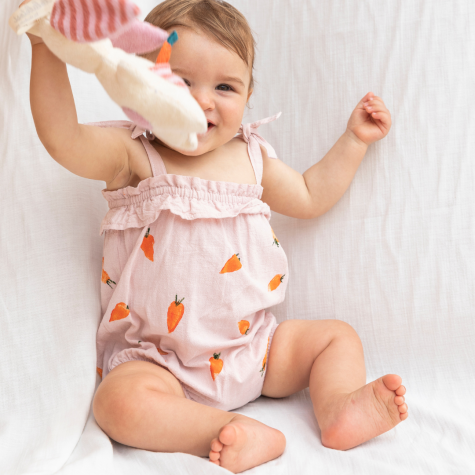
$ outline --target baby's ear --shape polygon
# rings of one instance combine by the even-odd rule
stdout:
[[[253,92],[253,89],[250,89],[248,95],[247,100],[248,102]]]

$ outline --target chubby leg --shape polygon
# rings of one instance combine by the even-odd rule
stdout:
[[[243,471],[271,460],[281,455],[285,447],[285,438],[281,432],[245,416],[216,409],[186,399],[179,382],[169,371],[152,363],[141,361],[130,361],[119,365],[109,372],[97,389],[93,403],[93,412],[97,423],[108,436],[122,444],[155,452],[182,452],[198,456],[209,456],[211,461],[235,473]],[[220,455],[211,448],[218,444],[223,445]]]
[[[349,324],[338,320],[288,320],[279,325],[274,335],[269,353],[268,364],[262,395],[270,397],[284,397],[308,387],[317,421],[321,430],[323,446],[339,450],[346,450],[356,446],[389,430],[408,417],[407,406],[404,402],[405,387],[401,385],[402,380],[399,375],[389,374],[367,384],[362,343],[357,334]]]

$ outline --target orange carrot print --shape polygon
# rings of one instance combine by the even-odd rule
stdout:
[[[266,366],[267,358],[267,354],[269,346],[270,337],[269,336],[265,355],[263,361],[262,365],[262,369],[260,370],[261,374],[263,377]]]
[[[179,302],[177,299],[177,294],[175,300],[169,306],[167,314],[167,324],[169,333],[173,332],[176,328],[182,317],[184,313],[184,306],[181,302],[185,299],[183,297]]]
[[[149,260],[153,261],[154,253],[153,244],[154,246],[154,237],[148,233],[150,233],[150,229],[149,227],[144,237],[141,245],[141,249],[143,250],[145,255]]]
[[[213,357],[209,358],[211,375],[213,379],[214,382],[215,378],[215,375],[220,373],[222,371],[223,365],[223,361],[219,358],[221,353],[218,354],[214,352]]]
[[[168,355],[168,352],[166,352],[160,349],[160,347],[156,347],[158,352],[159,352],[160,355]]]
[[[112,287],[110,284],[112,283],[116,285],[116,283],[110,279],[109,275],[107,273],[104,269],[103,266],[102,268],[102,279],[101,277],[102,282],[108,285],[112,288]],[[102,262],[102,266],[105,264],[104,263],[104,258],[103,256]]]
[[[164,63],[168,63],[170,58],[172,49],[172,45],[177,41],[178,37],[176,31],[173,31],[169,36],[168,38],[163,44],[160,50],[156,60],[156,64]]]
[[[273,240],[273,245],[274,243],[278,246],[276,247],[279,247],[279,242],[275,235],[273,229],[272,231],[272,227],[271,229],[274,241]]]
[[[241,269],[242,265],[240,261],[240,258],[238,257],[239,253],[237,253],[232,256],[226,263],[220,272],[220,274],[237,271],[237,270]]]
[[[286,274],[282,275],[278,274],[277,275],[273,277],[273,279],[269,282],[268,286],[268,290],[271,291],[275,290],[280,284],[282,281],[285,275]]]
[[[102,378],[102,371],[104,370],[100,369],[102,368],[96,367],[96,370],[100,377]]]
[[[248,321],[244,320],[242,320],[238,322],[238,326],[241,334],[244,335],[245,335],[248,333],[250,325]]]
[[[156,64],[169,62],[169,61],[171,54],[171,50],[172,50],[171,46],[168,42],[164,42],[160,50],[156,60]]]
[[[116,305],[114,309],[112,310],[111,315],[109,322],[120,320],[125,318],[129,315],[130,311],[128,306],[125,303],[121,302]]]

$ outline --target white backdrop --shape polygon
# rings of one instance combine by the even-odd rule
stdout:
[[[246,123],[283,111],[280,119],[259,129],[285,163],[302,173],[323,157],[341,135],[356,104],[369,90],[382,98],[392,114],[393,126],[387,137],[371,146],[347,193],[326,215],[312,220],[297,220],[273,213],[271,224],[289,258],[289,281],[286,300],[272,310],[281,321],[290,318],[345,320],[357,330],[364,344],[368,382],[386,373],[400,373],[407,388],[410,418],[395,429],[348,452],[323,448],[307,390],[281,400],[262,398],[238,411],[284,431],[288,448],[281,458],[247,472],[260,475],[376,473],[475,474],[475,363],[475,161],[475,57],[475,4],[470,0],[356,1],[348,0],[236,0],[231,2],[247,16],[257,38],[256,87]],[[95,335],[101,317],[99,301],[102,245],[98,226],[108,207],[100,192],[106,184],[76,177],[51,159],[38,140],[29,108],[29,80],[31,49],[26,36],[17,37],[6,24],[20,0],[4,0],[0,5],[0,171],[0,474],[208,474],[229,473],[204,459],[182,454],[161,454],[130,448],[110,441],[94,421],[89,407],[99,380],[95,371]],[[125,118],[92,76],[69,69],[80,122]],[[157,3],[149,0],[136,0],[144,15]]]

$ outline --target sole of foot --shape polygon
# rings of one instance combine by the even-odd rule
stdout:
[[[237,415],[232,421],[221,428],[217,438],[213,439],[211,443],[209,455],[210,462],[223,467],[234,473],[239,473],[279,457],[283,453],[286,443],[285,436],[279,431],[257,421],[243,416]]]
[[[388,374],[370,383],[351,393],[336,396],[328,406],[324,418],[324,422],[321,427],[322,443],[325,447],[340,450],[347,450],[359,445],[392,429],[398,424],[408,418],[408,408],[404,396],[406,389],[402,384],[402,378],[394,374]]]

